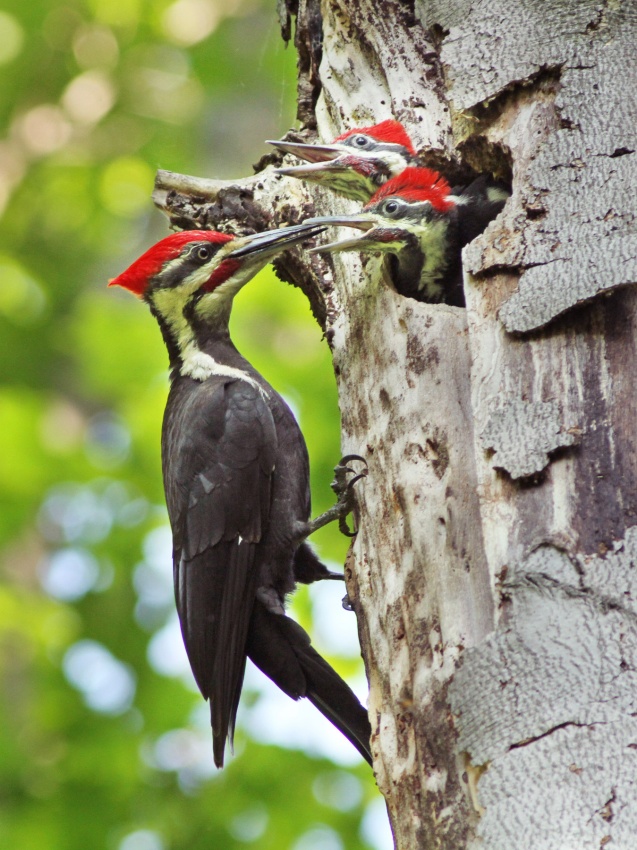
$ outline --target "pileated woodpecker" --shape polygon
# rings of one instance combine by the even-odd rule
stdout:
[[[285,596],[300,582],[336,577],[319,560],[305,541],[307,534],[346,511],[349,489],[334,509],[310,523],[309,465],[305,442],[294,416],[282,398],[239,353],[230,339],[228,324],[234,295],[277,253],[322,231],[320,227],[304,224],[243,238],[212,231],[188,231],[169,235],[151,248],[109,284],[122,286],[145,300],[158,322],[169,354],[171,383],[162,430],[162,462],[165,493],[173,537],[174,586],[183,637],[194,676],[203,696],[210,701],[214,759],[217,767],[223,766],[226,737],[231,744],[247,656],[291,698],[307,697],[350,741],[371,765],[370,728],[367,713],[349,687],[313,648],[305,631],[284,613]]]
[[[446,180],[437,172],[428,169],[410,167],[381,186],[359,214],[306,219],[306,224],[346,226],[364,231],[359,237],[332,243],[311,249],[316,252],[358,251],[388,253],[390,277],[399,293],[423,302],[442,302],[457,306],[464,306],[461,258],[461,249],[476,237],[502,209],[508,196],[506,188],[483,174],[466,187],[451,188]]]
[[[401,123],[390,119],[370,127],[352,129],[336,138],[332,144],[326,145],[303,144],[285,141],[267,141],[284,152],[294,154],[310,164],[277,169],[277,173],[300,178],[326,186],[337,193],[358,201],[367,201],[385,181],[399,174],[407,167],[417,165],[417,155],[409,136]]]

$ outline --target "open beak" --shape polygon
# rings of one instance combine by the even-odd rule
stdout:
[[[253,235],[235,238],[231,244],[231,250],[225,259],[243,259],[249,256],[263,258],[276,255],[286,248],[290,247],[325,231],[327,227],[305,222],[301,224],[263,232]]]
[[[385,243],[393,242],[396,231],[383,225],[381,221],[372,213],[363,212],[349,216],[331,216],[308,219],[303,224],[318,226],[332,226],[353,228],[364,232],[359,236],[349,239],[333,242],[310,249],[310,253],[350,251],[348,250],[371,251],[382,251]]]
[[[266,143],[273,145],[283,152],[292,154],[305,161],[311,163],[323,163],[337,158],[344,153],[343,147],[337,144],[329,145],[323,145],[305,144],[285,141],[273,140],[267,140]]]

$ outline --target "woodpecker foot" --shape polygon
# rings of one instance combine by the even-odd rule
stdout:
[[[352,512],[354,505],[354,485],[362,478],[366,477],[368,473],[368,467],[365,459],[359,455],[351,454],[343,457],[334,469],[335,477],[331,484],[331,488],[338,498],[337,504],[333,507],[339,510],[339,529],[345,536],[352,537],[356,536],[358,529],[350,531],[346,519],[348,514]],[[356,461],[363,463],[364,468],[359,474],[347,464]],[[348,480],[349,473],[355,476]]]
[[[331,484],[332,489],[338,498],[336,504],[318,517],[308,522],[304,529],[303,537],[306,537],[333,521],[338,520],[340,532],[349,537],[355,537],[357,529],[350,531],[345,518],[354,508],[354,486],[361,478],[366,477],[368,470],[367,464],[364,458],[358,455],[351,454],[343,457],[334,469],[335,477]],[[359,473],[348,465],[354,461],[362,462],[366,467]],[[355,476],[348,480],[349,475]]]
[[[346,610],[351,612],[355,610],[348,594],[344,594],[346,595],[342,598],[342,607]]]

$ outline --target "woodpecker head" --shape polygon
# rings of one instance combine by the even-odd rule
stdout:
[[[358,214],[307,219],[305,224],[343,226],[363,231],[361,235],[314,248],[314,252],[329,252],[352,251],[391,254],[397,257],[394,273],[396,288],[402,292],[408,290],[424,300],[437,301],[443,297],[442,279],[451,259],[450,229],[455,221],[458,198],[452,195],[448,182],[437,172],[423,168],[408,168],[382,186]]]
[[[355,250],[366,252],[398,253],[409,240],[411,233],[426,244],[428,234],[440,223],[446,225],[455,206],[455,199],[446,180],[437,172],[423,168],[408,168],[398,176],[385,183],[372,197],[360,213],[350,215],[322,217],[307,219],[305,224],[342,226],[362,230],[363,234],[354,238],[331,243],[312,249],[315,252],[333,252]]]
[[[238,237],[214,231],[185,231],[168,235],[142,255],[126,270],[110,282],[109,286],[122,286],[147,302],[160,325],[171,359],[185,359],[189,352],[200,346],[202,336],[226,335],[233,298],[242,287],[277,254],[289,247],[323,231],[324,227],[303,224],[243,237]]]
[[[351,129],[327,145],[300,144],[286,141],[268,141],[285,153],[291,153],[306,161],[308,165],[277,169],[277,173],[300,178],[321,184],[344,196],[366,202],[383,183],[417,162],[416,152],[410,139],[402,124],[393,120],[386,120],[372,127]]]

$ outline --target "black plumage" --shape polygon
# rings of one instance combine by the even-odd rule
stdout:
[[[287,404],[238,352],[229,337],[228,324],[234,295],[274,254],[323,230],[306,224],[239,238],[212,231],[179,232],[164,238],[110,283],[123,286],[145,300],[158,321],[169,354],[171,385],[163,422],[162,441],[163,478],[172,533],[175,595],[185,646],[198,687],[210,704],[215,765],[223,766],[226,739],[232,740],[247,656],[291,698],[307,697],[371,763],[369,722],[366,711],[348,686],[312,647],[308,636],[284,611],[286,597],[299,581],[307,583],[334,577],[304,540],[310,532],[349,508],[349,498],[310,524],[309,460],[303,436]]]
[[[313,648],[305,632],[284,614],[283,606],[297,579],[308,582],[330,575],[305,542],[298,539],[298,530],[310,517],[308,458],[302,434],[285,401],[227,344],[223,353],[215,349],[215,362],[220,360],[245,373],[250,380],[215,375],[202,382],[176,374],[173,379],[165,416],[162,443],[163,470],[168,510],[173,532],[175,593],[185,644],[198,686],[211,705],[215,763],[222,764],[226,736],[232,737],[247,655],[287,694],[295,699],[307,696],[352,742],[369,762],[369,725],[367,714],[347,685]]]

